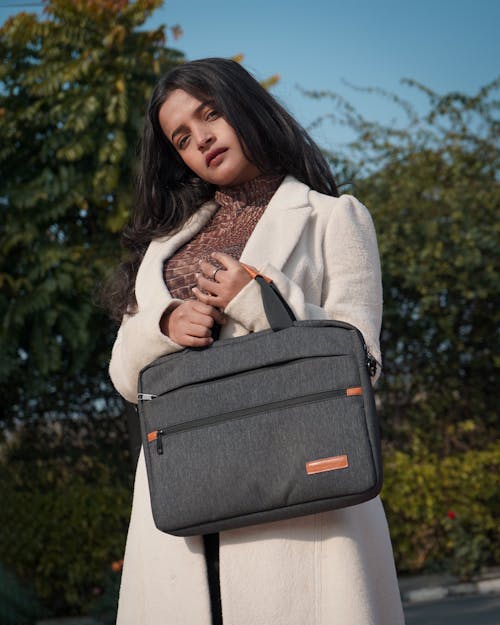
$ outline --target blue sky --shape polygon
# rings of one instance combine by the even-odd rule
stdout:
[[[282,80],[272,91],[306,127],[317,115],[329,111],[329,102],[318,103],[302,96],[297,86],[318,90],[333,90],[351,99],[365,115],[385,121],[390,121],[397,112],[387,101],[375,96],[353,92],[343,82],[343,78],[356,85],[381,87],[408,97],[420,109],[426,100],[413,90],[401,85],[400,80],[405,77],[413,78],[439,92],[455,90],[472,93],[500,74],[500,1],[496,0],[353,0],[289,0],[285,2],[254,0],[250,2],[215,0],[169,0],[155,15],[153,23],[181,24],[185,35],[175,43],[192,59],[207,56],[229,56],[243,52],[245,67],[261,79],[278,72]],[[337,139],[342,137],[342,131],[326,125],[315,137],[333,148]]]
[[[149,24],[180,24],[185,34],[174,45],[183,51],[189,59],[211,56],[231,56],[243,52],[245,67],[261,79],[279,72],[282,80],[272,91],[306,127],[316,116],[329,110],[329,102],[319,103],[304,97],[297,88],[335,91],[351,99],[366,116],[388,122],[397,112],[387,101],[374,96],[353,92],[343,83],[343,79],[360,86],[375,86],[407,96],[420,110],[425,100],[414,91],[400,85],[400,78],[411,77],[439,92],[455,90],[471,94],[500,74],[500,0],[343,0],[290,0],[283,2],[268,0],[166,0],[165,5],[154,13]],[[343,135],[341,130],[326,126],[314,136],[325,145],[332,148]],[[17,10],[2,5],[14,4],[20,0],[0,0],[0,22]]]

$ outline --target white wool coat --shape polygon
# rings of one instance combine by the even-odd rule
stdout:
[[[220,580],[224,625],[402,625],[404,621],[389,535],[382,504],[378,498],[353,507],[304,517],[222,532],[220,536]],[[371,353],[380,362],[379,336],[382,310],[382,290],[376,237],[369,211],[353,196],[330,197],[316,192],[288,175],[280,185],[247,242],[240,260],[256,267],[273,280],[300,319],[332,318],[349,322],[360,329]],[[211,625],[208,588],[202,538],[198,536],[183,538],[165,534],[156,529],[152,517],[144,459],[141,453],[137,468],[133,505],[125,555],[117,625]],[[159,356],[182,348],[159,331],[160,317],[173,301],[163,281],[163,262],[207,223],[217,208],[213,202],[204,203],[178,234],[154,240],[149,246],[136,277],[137,313],[124,319],[117,335],[110,365],[110,375],[117,390],[128,400],[136,403],[137,379],[140,369]],[[222,339],[268,328],[257,283],[253,280],[231,301],[225,311],[230,319],[221,332]]]

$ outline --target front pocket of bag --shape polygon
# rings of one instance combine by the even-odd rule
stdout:
[[[202,418],[210,419],[212,415],[232,412],[244,405],[248,407],[258,409],[259,405],[280,402],[284,397],[304,401],[303,397],[320,393],[336,388],[356,387],[361,384],[357,364],[351,355],[335,355],[324,357],[302,358],[217,379],[173,389],[148,401],[141,401],[140,410],[147,431],[185,423]]]
[[[149,446],[150,476],[154,516],[160,528],[186,527],[224,518],[228,519],[258,511],[268,511],[309,501],[317,501],[336,496],[350,495],[370,488],[376,480],[361,396],[341,390],[313,395],[267,406],[256,407],[247,411],[218,416],[215,420],[151,432]],[[308,475],[307,464],[315,461],[346,456],[348,466],[328,469]]]

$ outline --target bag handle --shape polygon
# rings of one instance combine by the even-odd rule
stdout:
[[[269,277],[262,275],[243,263],[241,263],[250,276],[257,281],[260,286],[265,314],[273,331],[278,331],[292,326],[296,318],[290,307],[278,289]]]

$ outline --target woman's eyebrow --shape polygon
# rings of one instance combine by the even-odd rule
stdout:
[[[210,105],[211,101],[207,100],[200,103],[192,113],[192,117],[195,117],[200,114],[203,109],[207,106]],[[175,137],[179,134],[188,130],[187,126],[183,123],[176,128],[173,132],[171,136],[171,141],[173,142]]]

